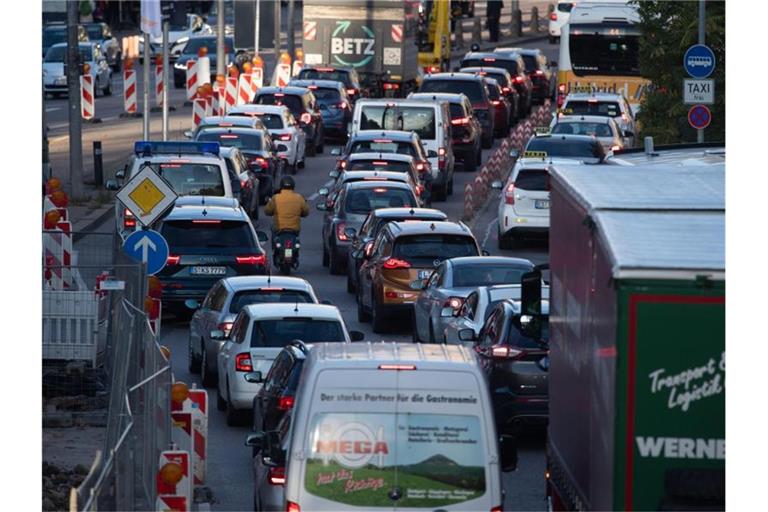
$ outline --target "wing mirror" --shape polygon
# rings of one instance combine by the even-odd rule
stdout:
[[[257,451],[261,449],[264,439],[265,435],[263,431],[259,432],[252,434],[248,435],[246,439],[245,444],[247,446],[253,447]]]
[[[414,290],[424,290],[426,287],[427,283],[427,279],[417,279],[415,280],[410,282],[409,287]]]
[[[250,383],[259,384],[265,382],[261,371],[254,371],[245,374],[244,377],[245,380]]]
[[[286,145],[282,144],[278,144],[276,148],[278,152],[284,152],[288,151],[288,149]]]
[[[336,179],[337,178],[341,175],[340,174],[338,170],[333,170],[329,172],[329,177]]]
[[[111,179],[106,181],[105,186],[106,189],[111,191],[115,191],[119,190],[120,186],[116,180]]]
[[[558,65],[557,61],[553,60],[552,59],[549,63],[549,66],[552,67],[557,67]]]
[[[509,152],[509,156],[516,159],[519,158],[520,154],[519,150],[515,149],[513,149]]]
[[[432,150],[428,150],[427,153],[428,158],[434,158],[438,157],[438,153],[436,151]]]
[[[515,436],[507,435],[501,435],[499,441],[499,446],[502,472],[510,472],[516,470],[518,459],[518,450],[517,439]]]
[[[316,209],[320,211],[327,211],[328,209],[328,207],[325,201],[321,201],[316,204]]]
[[[226,336],[223,330],[213,330],[211,331],[210,332],[210,338],[215,341],[221,341],[226,340]]]
[[[468,328],[464,329],[462,329],[458,331],[458,336],[461,341],[465,341],[470,342],[475,341],[475,334],[473,330]]]
[[[350,338],[352,342],[354,342],[363,341],[365,337],[364,333],[360,331],[358,331],[352,330],[354,331],[349,331]]]
[[[122,180],[125,178],[125,169],[122,168],[115,171],[115,179]]]
[[[184,131],[184,136],[190,139],[193,139],[194,137],[194,132],[191,130],[188,130]]]
[[[331,149],[330,154],[333,156],[340,156],[341,154],[341,148],[336,147]]]
[[[624,136],[627,137],[634,137],[635,135],[635,133],[629,130],[625,130],[624,132]]]

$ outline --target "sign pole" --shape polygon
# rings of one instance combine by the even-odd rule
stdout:
[[[256,0],[255,23],[255,36],[254,51],[254,55],[258,55],[259,53],[260,24],[260,0]]]
[[[168,101],[169,79],[169,21],[163,21],[163,54],[162,58],[163,62],[163,67],[162,71],[163,79],[163,89],[162,96],[163,100],[162,107],[162,140],[167,142],[168,138],[169,119],[168,114],[169,108]]]
[[[149,99],[150,77],[150,62],[151,58],[150,47],[150,39],[151,37],[149,33],[144,32],[144,41],[143,72],[143,140],[149,140],[150,136],[150,104]]]
[[[705,44],[705,0],[699,0],[698,38],[698,42],[701,46]],[[697,129],[697,143],[704,143],[704,129]]]

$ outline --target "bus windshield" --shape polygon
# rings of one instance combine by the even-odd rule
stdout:
[[[597,25],[575,25],[571,27],[569,42],[571,66],[573,73],[577,76],[593,75],[624,76],[639,76],[639,30],[628,26],[614,27],[603,24]]]

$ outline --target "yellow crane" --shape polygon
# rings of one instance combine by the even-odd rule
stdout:
[[[423,2],[426,6],[427,13],[426,18],[426,26],[422,27],[423,32],[420,39],[418,58],[419,66],[426,73],[431,73],[449,70],[451,54],[450,35],[450,0],[436,0]]]

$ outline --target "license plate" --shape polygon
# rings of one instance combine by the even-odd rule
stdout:
[[[418,273],[418,279],[425,279],[429,277],[432,273],[434,271],[430,270],[420,270]]]
[[[535,200],[534,206],[538,209],[549,209],[550,207],[550,201],[548,200]]]
[[[191,274],[196,275],[225,275],[226,271],[225,267],[213,266],[197,266],[191,268]]]
[[[291,258],[292,256],[292,249],[285,249],[284,252],[285,258]]]

